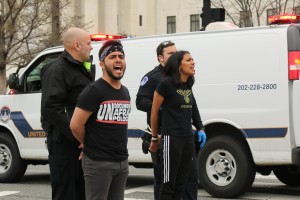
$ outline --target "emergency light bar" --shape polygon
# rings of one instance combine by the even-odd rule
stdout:
[[[299,15],[291,14],[285,14],[283,15],[279,15],[269,16],[268,19],[268,23],[269,25],[274,24],[285,24],[296,23],[300,23],[300,17]]]
[[[91,40],[94,41],[101,41],[113,39],[118,39],[127,38],[127,36],[117,35],[113,35],[97,34],[94,34],[90,35]]]

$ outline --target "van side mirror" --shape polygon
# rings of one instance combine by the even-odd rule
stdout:
[[[21,90],[21,85],[19,83],[19,75],[17,73],[13,73],[9,75],[8,84],[10,89]]]

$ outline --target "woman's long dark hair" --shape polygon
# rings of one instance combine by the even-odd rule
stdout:
[[[181,83],[180,78],[179,68],[185,54],[190,54],[190,52],[186,51],[179,51],[171,55],[166,64],[164,67],[164,73],[166,77],[170,77],[173,80],[174,84],[178,84]],[[188,87],[192,87],[195,81],[194,78],[194,76],[189,76],[187,82]]]

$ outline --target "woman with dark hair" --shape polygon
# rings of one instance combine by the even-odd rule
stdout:
[[[202,147],[206,141],[206,137],[201,119],[196,102],[192,92],[192,87],[194,83],[195,63],[193,59],[188,51],[180,51],[173,54],[166,63],[164,70],[166,78],[158,85],[154,94],[151,116],[152,137],[151,141],[150,150],[154,152],[161,148],[162,156],[162,182],[160,199],[180,200],[182,192],[191,170],[192,164],[192,158],[195,153],[194,139],[192,127],[193,124],[198,131],[198,141],[202,138]],[[162,134],[161,143],[157,135],[158,125],[158,114],[160,109],[162,109]]]

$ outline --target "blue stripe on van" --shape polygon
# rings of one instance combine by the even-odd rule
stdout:
[[[42,129],[37,130],[33,130],[29,123],[28,122],[25,118],[22,112],[18,111],[14,112],[11,112],[10,117],[13,122],[18,130],[25,137],[45,137],[45,133]],[[287,133],[287,128],[262,128],[258,129],[243,129],[244,135],[248,138],[276,138],[285,137]],[[128,132],[128,137],[133,138],[140,138],[144,133],[145,132],[139,129],[129,129]]]
[[[285,137],[287,133],[287,128],[262,128],[258,129],[243,129],[244,132],[247,138],[276,138]]]
[[[128,137],[135,138],[140,138],[145,132],[141,130],[137,129],[128,129],[127,133],[128,135]]]
[[[40,129],[38,130],[33,130],[33,129],[25,118],[22,112],[18,111],[14,111],[16,112],[11,112],[10,117],[11,121],[12,120],[16,127],[19,131],[24,137],[44,137],[46,136],[44,131]],[[144,131],[137,129],[132,129],[128,130],[128,137],[135,138],[140,138],[144,133]]]
[[[11,112],[10,117],[11,121],[12,120],[16,127],[19,131],[24,137],[45,137],[45,132],[41,129],[37,130],[33,130],[29,123],[28,122],[25,118],[22,112],[18,111],[14,112]]]

